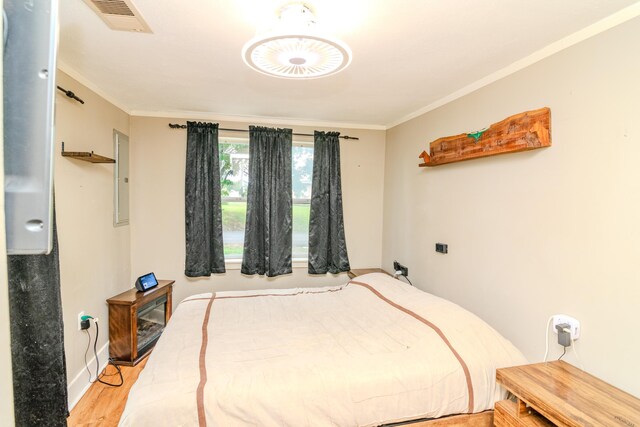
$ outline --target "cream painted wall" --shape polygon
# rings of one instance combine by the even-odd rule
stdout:
[[[84,366],[84,354],[87,343],[86,333],[77,329],[77,315],[81,311],[100,319],[101,333],[98,343],[98,349],[103,349],[108,339],[108,312],[106,299],[132,287],[130,280],[130,234],[128,226],[113,227],[114,195],[114,164],[96,164],[62,157],[60,153],[62,140],[67,151],[90,151],[110,157],[114,155],[113,128],[129,135],[129,116],[62,72],[58,70],[58,85],[74,92],[85,101],[84,106],[58,92],[56,100],[56,121],[55,182],[56,204],[60,257],[61,281],[67,373],[72,405],[89,381]]]
[[[640,359],[640,166],[640,55],[636,54],[640,39],[640,19],[635,19],[557,54],[460,99],[387,131],[384,211],[383,266],[397,259],[409,266],[410,276],[416,286],[458,303],[482,317],[514,343],[532,362],[541,361],[545,350],[544,333],[548,317],[559,312],[571,315],[582,321],[582,336],[576,345],[586,370],[640,397],[640,371],[636,362]],[[435,138],[480,129],[513,114],[545,106],[551,107],[553,147],[431,168],[418,168],[418,155]],[[437,254],[434,249],[435,242],[449,243],[449,255]],[[561,349],[551,336],[551,357],[558,358]],[[576,364],[572,353],[566,359]]]
[[[195,293],[236,289],[281,288],[304,286],[315,286],[344,283],[346,275],[311,277],[306,272],[306,266],[295,268],[293,274],[274,278],[242,276],[238,269],[228,269],[226,274],[199,279],[191,279],[184,276],[185,243],[184,238],[184,187],[186,131],[169,129],[168,123],[185,123],[185,119],[131,117],[131,206],[132,282],[138,276],[153,270],[157,277],[176,280],[174,295],[176,303]],[[380,266],[382,231],[382,216],[385,131],[337,129],[343,134],[360,137],[360,141],[341,141],[341,158],[346,239],[352,268]],[[248,129],[248,123],[221,122],[220,127]],[[294,127],[296,132],[314,132],[312,127]],[[238,137],[244,134],[220,132],[220,136]],[[300,141],[311,141],[312,138],[295,138]]]

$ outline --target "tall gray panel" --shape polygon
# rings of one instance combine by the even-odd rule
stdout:
[[[5,180],[5,206],[7,241],[8,254],[37,254],[50,253],[52,246],[52,214],[54,111],[57,44],[57,22],[58,0],[4,0],[7,27],[4,56],[4,146]]]

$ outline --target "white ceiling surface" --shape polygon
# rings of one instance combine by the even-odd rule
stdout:
[[[134,0],[135,5],[152,30],[153,34],[130,33],[110,30],[82,0],[60,0],[60,40],[59,57],[62,63],[132,113],[199,113],[215,115],[294,119],[384,127],[420,109],[636,2],[631,0],[309,0],[319,21],[350,46],[353,52],[353,62],[345,71],[325,78],[297,81],[273,78],[249,69],[241,58],[242,45],[255,35],[263,17],[274,14],[283,1],[259,0]]]

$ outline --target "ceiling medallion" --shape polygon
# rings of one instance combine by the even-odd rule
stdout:
[[[345,43],[329,35],[321,33],[318,29],[313,12],[307,5],[300,3],[293,3],[281,8],[276,26],[270,30],[259,34],[245,44],[242,50],[242,57],[246,64],[257,71],[275,77],[294,79],[310,79],[328,76],[339,72],[344,69],[350,64],[352,57],[351,51]]]

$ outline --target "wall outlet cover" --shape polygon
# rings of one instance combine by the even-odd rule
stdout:
[[[448,244],[440,243],[436,243],[435,246],[435,250],[440,253],[447,254],[448,252]]]
[[[403,276],[408,277],[408,268],[397,261],[394,261],[394,271],[400,271]]]
[[[580,336],[581,331],[580,322],[576,319],[570,316],[562,314],[558,314],[553,316],[552,325],[552,330],[557,334],[558,332],[555,325],[557,325],[565,323],[570,325],[571,337],[573,340],[577,340]]]

